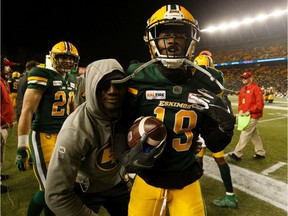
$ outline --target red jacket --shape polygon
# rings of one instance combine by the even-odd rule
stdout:
[[[250,110],[251,118],[257,119],[262,117],[263,113],[264,105],[264,101],[261,88],[257,83],[253,82],[248,86],[244,85],[240,90],[240,92],[238,96],[238,111],[242,110],[243,112],[244,113]]]
[[[12,125],[14,121],[14,110],[13,106],[12,101],[9,94],[10,94],[10,90],[9,85],[2,77],[0,77],[1,91],[1,126],[9,124],[10,125]]]

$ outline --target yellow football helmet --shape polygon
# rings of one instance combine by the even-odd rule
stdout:
[[[74,45],[72,43],[64,41],[61,41],[53,46],[51,52],[50,50],[50,54],[51,58],[50,57],[52,67],[58,71],[62,72],[63,73],[78,73],[78,66],[80,58],[78,51]],[[61,64],[58,60],[59,55],[60,56],[70,56],[74,57],[72,66],[68,69],[62,65]]]
[[[176,4],[170,4],[162,7],[153,14],[150,19],[148,19],[144,37],[144,41],[148,44],[150,51],[152,59],[156,58],[160,59],[164,66],[171,68],[177,68],[181,66],[186,59],[191,60],[194,53],[196,43],[200,40],[198,23],[191,14],[191,13],[181,6]],[[167,29],[177,32],[185,33],[185,36],[180,37],[185,39],[185,47],[184,54],[180,56],[178,55],[166,55],[160,54],[159,48],[157,44],[158,40],[164,39],[164,37],[159,37],[160,33],[166,30]],[[175,37],[176,36],[170,36]]]
[[[12,74],[12,78],[20,78],[21,75],[20,72],[16,71],[15,70]]]
[[[213,60],[210,56],[206,55],[202,54],[204,55],[200,55],[195,58],[194,61],[195,64],[200,66],[203,65],[209,67],[215,68],[213,61]]]

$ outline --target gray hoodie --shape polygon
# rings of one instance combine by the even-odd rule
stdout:
[[[113,59],[105,59],[96,61],[87,66],[86,73],[85,89],[86,93],[86,101],[77,108],[65,121],[58,135],[55,148],[49,166],[46,181],[45,196],[46,202],[50,209],[57,215],[66,215],[64,216],[75,215],[80,216],[97,215],[91,209],[87,208],[73,191],[75,181],[80,183],[81,187],[84,192],[97,192],[109,189],[119,183],[125,174],[124,168],[114,154],[112,150],[112,144],[113,128],[115,123],[110,120],[115,118],[115,112],[112,114],[100,108],[99,101],[96,97],[96,92],[97,86],[102,77],[116,69],[124,73],[123,69],[119,63]],[[120,113],[116,113],[116,116],[120,117]]]

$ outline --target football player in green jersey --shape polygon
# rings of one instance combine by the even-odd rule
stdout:
[[[56,139],[64,121],[67,117],[75,108],[74,97],[76,90],[76,78],[72,73],[77,70],[80,57],[76,48],[71,42],[61,41],[53,46],[50,52],[51,60],[53,69],[35,67],[28,74],[28,84],[23,101],[22,113],[19,120],[18,129],[18,147],[16,159],[16,163],[20,171],[24,171],[29,168],[28,160],[29,156],[28,147],[31,151],[33,156],[33,167],[36,178],[39,184],[39,189],[35,194],[28,207],[27,215],[32,216],[40,215],[44,208],[44,215],[53,215],[45,203],[44,194],[47,169],[55,144]]]
[[[212,201],[214,205],[221,207],[238,208],[238,202],[235,197],[233,190],[233,185],[231,177],[230,168],[224,157],[224,150],[215,153],[211,153],[214,159],[218,166],[220,172],[221,178],[224,184],[226,192],[226,194],[223,198]],[[215,68],[212,57],[212,54],[208,51],[204,50],[194,59],[194,63],[198,65],[203,65],[209,67]],[[203,166],[203,158],[205,154],[207,148],[205,144],[206,143],[203,143],[201,151],[197,154],[197,159],[199,163]],[[220,96],[224,95],[222,91],[219,95]]]
[[[145,161],[140,153],[136,155],[135,151],[141,151],[141,148],[133,148],[123,157],[123,162],[129,172],[137,173],[132,187],[129,205],[129,216],[142,216],[165,215],[167,205],[170,216],[180,215],[185,216],[199,216],[206,215],[204,202],[200,186],[199,179],[203,174],[202,168],[197,161],[194,149],[200,132],[209,149],[213,152],[221,151],[230,143],[234,128],[235,118],[225,100],[215,95],[223,91],[224,80],[221,72],[216,69],[205,67],[200,67],[191,62],[196,44],[200,40],[198,24],[189,11],[179,5],[172,4],[164,6],[155,12],[147,23],[144,39],[149,47],[152,59],[145,64],[137,63],[130,65],[127,70],[127,77],[121,81],[117,80],[112,83],[129,81],[129,94],[126,118],[128,119],[129,114],[133,114],[132,121],[141,116],[155,116],[166,124],[167,132],[166,145],[160,156],[156,158],[149,158]],[[142,145],[145,140],[137,144]]]

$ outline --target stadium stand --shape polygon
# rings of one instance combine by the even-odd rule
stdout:
[[[241,88],[240,75],[245,71],[250,71],[254,76],[256,82],[264,88],[273,87],[275,91],[275,96],[287,97],[287,36],[275,38],[273,40],[269,39],[256,40],[252,42],[246,43],[240,42],[242,43],[212,46],[202,48],[211,51],[213,54],[214,64],[223,63],[247,61],[247,64],[242,64],[216,67],[223,72],[226,82],[225,87],[232,90],[237,91]],[[261,63],[248,63],[252,60],[262,59],[281,58],[281,57],[286,58],[286,60],[272,61],[265,61]]]

